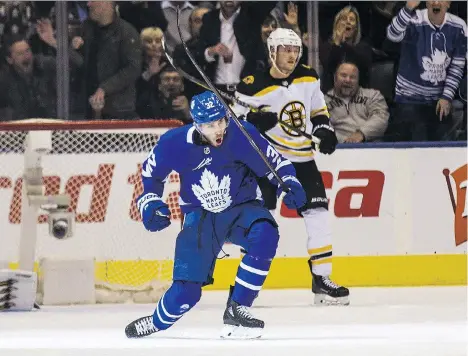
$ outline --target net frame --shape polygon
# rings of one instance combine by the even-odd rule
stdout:
[[[180,120],[105,120],[83,121],[67,121],[52,119],[35,118],[26,120],[7,122],[0,122],[0,141],[16,133],[29,137],[28,133],[36,133],[33,135],[61,133],[78,133],[85,132],[95,134],[111,134],[129,136],[142,134],[151,135],[153,131],[160,134],[171,128],[182,126]],[[104,265],[96,263],[96,294],[97,302],[151,302],[158,299],[162,291],[168,287],[168,280],[150,280],[143,283],[127,285],[114,280],[109,276],[118,274],[128,268],[128,263],[124,267],[117,262],[105,261]],[[34,252],[37,236],[24,243],[24,234],[36,235],[31,233],[32,229],[37,230],[37,220],[38,213],[37,209],[27,210],[26,204],[22,204],[21,217],[25,214],[34,215],[34,218],[21,221],[20,261],[22,250],[28,250],[22,258],[28,260],[32,262],[20,268],[29,270],[33,268],[36,257]],[[24,147],[16,147],[16,150],[11,151],[3,149],[0,153],[0,161],[3,154],[23,154],[25,158],[24,162],[23,175],[28,165],[32,161],[42,167],[41,157],[56,154],[65,154],[71,152],[57,153],[52,146],[50,151],[38,151],[31,157],[27,157],[30,152]],[[132,261],[131,268],[149,268],[151,261],[145,260]],[[146,156],[149,152],[149,147],[144,147],[140,152]],[[17,140],[14,145],[27,145],[27,141]],[[168,265],[163,268],[172,270],[172,261],[168,261]],[[22,184],[23,189],[22,200],[26,202],[24,188],[25,184]],[[82,154],[92,154],[97,152],[88,152],[84,150]],[[173,179],[173,183],[178,183],[178,177]],[[24,224],[31,225],[25,229]],[[159,275],[163,272],[159,271],[155,273]],[[38,270],[40,278],[40,264]],[[110,271],[115,268],[115,273]]]

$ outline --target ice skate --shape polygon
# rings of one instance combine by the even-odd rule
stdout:
[[[127,325],[125,329],[125,333],[128,338],[140,338],[148,336],[159,331],[153,324],[153,316],[145,316],[134,321]]]
[[[228,339],[250,339],[259,338],[262,336],[264,325],[263,321],[253,317],[249,310],[251,308],[240,305],[229,298],[228,304],[223,317],[224,323],[224,327],[221,334],[221,338]]]
[[[315,295],[314,300],[314,304],[336,305],[349,305],[349,291],[346,287],[340,286],[333,282],[329,277],[316,275],[312,272],[312,291]]]

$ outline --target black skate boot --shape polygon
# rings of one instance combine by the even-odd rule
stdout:
[[[230,299],[229,298],[228,304],[223,316],[224,326],[221,334],[221,338],[232,339],[247,339],[260,338],[262,334],[264,326],[264,322],[253,317],[249,310],[249,307],[243,306]]]
[[[346,287],[340,286],[335,283],[327,276],[323,276],[317,275],[312,272],[312,263],[310,259],[308,262],[309,266],[312,276],[312,291],[315,295],[314,300],[314,304],[334,305],[349,305],[349,291]]]
[[[145,316],[134,321],[127,325],[125,329],[125,333],[128,338],[141,338],[150,335],[159,331],[153,324],[153,316]]]
[[[349,291],[346,287],[340,286],[335,283],[331,281],[329,277],[316,275],[312,273],[313,280],[312,281],[312,291],[315,295],[314,300],[315,304],[338,305],[349,305]]]

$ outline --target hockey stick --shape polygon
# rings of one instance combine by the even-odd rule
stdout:
[[[163,35],[162,42],[163,49],[167,58],[169,62],[176,71],[183,77],[189,81],[207,90],[211,90],[211,88],[207,85],[198,79],[194,77],[175,65],[175,61],[168,52],[165,44],[165,40]],[[296,133],[312,141],[318,146],[320,145],[320,139],[301,130],[284,122],[278,121],[279,124]],[[236,103],[241,106],[247,108],[251,110],[259,110],[259,108],[246,103],[239,99],[234,96],[220,90],[217,92],[224,98],[231,101]]]
[[[260,149],[249,134],[242,125],[232,109],[225,101],[218,90],[213,84],[196,61],[188,48],[186,43],[183,38],[180,26],[180,7],[177,7],[177,27],[180,38],[186,53],[197,70],[205,81],[208,86],[212,92],[216,94],[216,95],[230,115],[235,124],[236,124],[242,133],[247,139],[249,143],[254,149],[264,162],[273,175],[277,180],[284,192],[289,192],[290,190],[285,184],[281,178]]]

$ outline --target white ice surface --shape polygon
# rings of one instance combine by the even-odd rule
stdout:
[[[467,355],[467,287],[417,287],[411,288],[351,288],[351,305],[347,307],[320,307],[312,305],[312,294],[307,290],[268,290],[262,291],[253,308],[254,315],[264,320],[266,324],[264,335],[260,340],[220,340],[219,335],[227,292],[205,292],[200,303],[170,329],[144,339],[126,339],[123,328],[131,321],[139,317],[152,314],[155,305],[105,305],[58,307],[44,307],[39,311],[24,313],[0,313],[0,356],[29,355],[124,355],[129,356],[146,355],[159,356],[223,355],[254,356],[267,355],[360,356],[447,355],[452,356]]]

